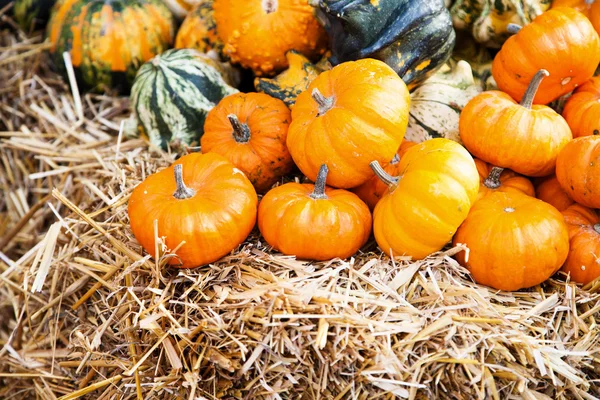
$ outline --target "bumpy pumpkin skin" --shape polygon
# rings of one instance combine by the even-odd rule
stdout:
[[[201,0],[198,4],[186,17],[178,30],[175,42],[175,48],[188,48],[195,49],[203,53],[214,51],[221,56],[224,45],[217,35],[216,24],[214,17],[213,4],[213,0]]]
[[[594,77],[578,88],[572,96],[568,100],[562,113],[563,116],[569,125],[574,137],[590,135],[600,135],[600,77]],[[600,1],[597,3],[600,5]]]
[[[319,65],[315,65],[307,58],[295,50],[286,53],[286,57],[289,65],[288,69],[271,79],[267,78],[256,78],[254,82],[256,90],[282,100],[288,107],[292,107],[295,103],[297,96],[308,88],[310,84],[325,69],[321,69]]]
[[[291,114],[287,106],[280,100],[261,93],[239,93],[225,97],[208,113],[204,127],[204,134],[201,140],[202,153],[215,152],[225,157],[246,175],[259,193],[264,193],[283,176],[289,173],[294,165],[286,145],[287,132],[291,119]],[[242,132],[238,132],[232,127],[232,123],[229,119],[229,115],[235,115],[242,127]]]
[[[335,258],[345,259],[356,253],[366,242],[370,236],[372,224],[372,216],[367,206],[354,194],[348,191],[321,186],[324,190],[319,192],[319,181],[315,184],[300,184],[291,182],[277,187],[269,191],[262,199],[259,206],[258,224],[262,235],[270,245],[284,254],[293,255],[300,259],[319,260],[327,260]],[[312,195],[324,192],[324,196]]]
[[[155,255],[154,221],[158,220],[158,237],[165,237],[165,243],[168,249],[173,250],[184,241],[186,242],[177,252],[178,257],[170,260],[168,264],[182,268],[192,268],[216,261],[230,252],[246,239],[254,227],[256,223],[258,198],[252,185],[246,177],[222,156],[214,153],[206,154],[192,153],[182,157],[171,166],[150,176],[134,189],[129,201],[128,207],[131,229],[137,240],[149,254]],[[177,188],[174,169],[177,164],[182,164],[183,183],[195,192],[190,198],[179,199],[174,197]]]
[[[498,91],[486,91],[473,98],[463,110],[460,117],[459,126],[461,139],[466,148],[476,157],[499,167],[506,168],[527,176],[547,176],[554,172],[557,157],[562,148],[573,138],[566,120],[550,108],[542,105],[532,105],[525,100],[522,104],[518,104],[508,94]],[[530,92],[531,96],[536,91]],[[533,88],[536,82],[532,82]]]
[[[534,99],[534,104],[547,104],[570,92],[592,77],[600,61],[600,38],[587,18],[582,14],[573,9],[562,7],[549,10],[539,16],[506,41],[494,59],[492,67],[493,76],[499,88],[520,102],[534,75],[541,69],[547,70],[550,75],[542,83]]]
[[[568,257],[561,270],[569,274],[572,281],[585,285],[597,278],[600,277],[600,218],[597,212],[593,210],[577,204],[573,204],[562,212],[563,216],[568,228],[570,243],[570,248]]]
[[[552,4],[552,8],[564,7],[568,7],[573,8],[582,13],[591,21],[596,31],[600,34],[600,2],[596,1],[582,0],[553,0]]]
[[[454,245],[465,244],[469,249],[468,260],[464,251],[457,254],[457,260],[468,268],[476,282],[500,290],[513,291],[538,285],[546,280],[561,268],[569,253],[569,237],[567,227],[560,212],[548,204],[533,197],[515,192],[511,193],[495,192],[477,201],[471,209],[468,216],[457,232],[453,241]]]
[[[408,125],[405,138],[418,143],[436,137],[444,137],[460,143],[459,126],[459,118],[461,111],[472,98],[482,92],[482,88],[475,83],[470,65],[465,61],[460,61],[452,68],[447,64],[434,75],[424,82],[411,93],[411,105]]]
[[[238,63],[244,67],[252,69],[257,76],[271,75],[288,67],[288,62],[284,54],[290,50],[295,50],[311,58],[321,55],[326,50],[327,37],[325,32],[314,16],[313,10],[306,0],[248,0],[244,2],[237,0],[214,0],[214,14],[219,37],[225,43],[224,54],[229,57],[233,63]]]
[[[400,174],[396,183],[391,184],[389,190],[376,205],[373,216],[375,238],[381,250],[391,256],[410,256],[414,259],[421,259],[443,248],[450,240],[467,215],[478,194],[479,188],[479,176],[473,158],[462,146],[448,139],[436,138],[421,143],[409,149],[402,157],[398,167]]]
[[[14,5],[14,16],[16,21],[25,32],[28,32],[37,27],[43,27],[48,20],[50,12],[56,1],[57,0],[15,0]]]
[[[382,60],[394,69],[410,88],[415,86],[431,75],[449,59],[455,42],[455,33],[452,26],[451,17],[442,0],[415,1],[411,0],[320,0],[315,2],[318,8],[318,15],[329,35],[332,52],[331,61],[333,65],[363,58],[373,58]]]
[[[556,169],[556,176],[561,186],[570,197],[576,202],[587,207],[594,208],[600,208],[600,137],[596,136],[584,136],[573,140],[566,145],[560,153],[557,160]]]
[[[87,89],[102,92],[112,88],[121,93],[128,93],[138,70],[142,64],[171,47],[174,35],[174,19],[167,7],[159,0],[135,0],[131,1],[117,0],[59,0],[55,5],[46,30],[51,44],[50,50],[56,69],[67,77],[63,59],[63,52],[69,52],[80,89]]]
[[[292,123],[289,129],[287,141],[288,148],[297,166],[311,180],[315,180],[321,164],[326,161],[330,170],[328,182],[331,186],[338,188],[351,188],[361,185],[374,175],[368,164],[374,160],[385,163],[390,161],[401,144],[407,125],[410,100],[408,89],[404,83],[392,69],[381,61],[370,59],[363,59],[355,62],[346,62],[320,74],[310,85],[308,89],[299,95],[292,111]],[[327,104],[319,106],[317,92]]]
[[[371,211],[373,211],[376,205],[381,198],[388,190],[388,186],[383,182],[377,176],[373,176],[363,184],[351,190],[367,204]],[[392,176],[396,176],[400,174],[399,165],[401,158],[409,149],[418,144],[407,140],[403,140],[401,145],[393,159],[389,162],[381,165],[385,172]]]
[[[551,0],[502,0],[498,1],[480,0],[455,0],[450,9],[454,26],[458,30],[466,30],[470,32],[477,42],[481,43],[491,48],[499,48],[511,35],[508,31],[508,24],[512,23],[524,26],[551,7]]]
[[[560,185],[555,175],[541,181],[535,188],[537,198],[555,207],[558,211],[562,211],[566,209],[574,203],[574,201],[564,190]]]
[[[479,159],[475,159],[475,163],[480,177],[480,183],[478,196],[478,200],[494,192],[517,192],[525,194],[529,196],[535,197],[535,189],[532,183],[529,179],[514,172],[508,169],[504,169],[500,174],[499,178],[496,183],[498,186],[496,187],[493,182],[489,182],[490,174],[492,173],[494,166]]]

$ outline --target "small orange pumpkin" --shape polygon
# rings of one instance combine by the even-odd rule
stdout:
[[[241,64],[244,68],[251,68],[257,76],[270,75],[286,68],[289,64],[284,54],[290,50],[295,50],[311,58],[325,53],[327,38],[326,32],[314,16],[313,8],[308,4],[307,0],[248,0],[243,2],[238,0],[215,0],[213,6],[218,35],[225,44],[224,53],[230,58],[232,62]]]
[[[376,176],[374,176],[361,185],[351,190],[356,194],[368,205],[371,210],[373,210],[380,199],[388,190],[388,186],[380,179]],[[401,158],[407,150],[418,144],[407,140],[403,140],[401,145],[393,159],[388,163],[382,164],[381,166],[386,173],[392,176],[396,176],[400,174],[398,167]]]
[[[215,152],[223,156],[245,173],[259,193],[265,193],[277,180],[291,171],[294,165],[291,157],[286,146],[286,140],[291,116],[288,108],[283,101],[261,93],[237,93],[224,98],[208,113],[204,128],[205,132],[201,139],[201,147],[203,153]]]
[[[600,277],[600,218],[597,212],[593,210],[577,204],[573,204],[562,212],[563,216],[568,228],[570,243],[570,250],[566,261],[562,268],[563,271],[570,274],[571,280],[585,285],[597,278]]]
[[[287,139],[288,148],[297,166],[311,180],[315,180],[321,164],[326,161],[330,168],[329,185],[339,188],[351,188],[361,185],[374,175],[368,164],[374,160],[384,163],[390,162],[400,145],[407,127],[410,99],[408,90],[404,82],[387,64],[375,59],[361,59],[340,64],[330,70],[322,72],[297,99],[292,111],[292,120]]]
[[[578,137],[588,135],[600,135],[600,77],[594,77],[576,90],[566,103],[562,114],[569,125],[572,131],[574,137]],[[600,8],[600,0],[598,2]]]
[[[535,190],[531,181],[527,178],[507,169],[493,166],[479,159],[474,159],[480,178],[480,182],[478,198],[479,199],[489,194],[497,191],[502,192],[518,192],[535,197]]]
[[[587,207],[594,208],[600,208],[600,137],[596,136],[583,136],[569,142],[560,153],[557,160],[556,169],[556,176],[561,186],[570,197],[576,202]]]
[[[345,190],[326,188],[326,181],[328,169],[324,164],[320,170],[315,184],[288,183],[277,187],[268,192],[261,200],[258,213],[258,221],[260,232],[270,245],[284,254],[293,255],[300,259],[325,260],[336,258],[346,258],[356,253],[367,241],[371,233],[372,219],[369,209],[355,194]]]
[[[596,31],[600,34],[600,1],[596,0],[552,0],[552,8],[563,7],[569,7],[573,8],[582,13],[588,18],[594,27]]]
[[[498,167],[507,168],[527,176],[545,176],[553,173],[558,153],[573,137],[565,119],[548,106],[532,105],[532,100],[541,81],[549,73],[541,69],[534,77],[520,104],[516,103],[509,95],[500,91],[489,91],[479,94],[467,103],[460,116],[459,123],[460,138],[467,149],[475,156]]]
[[[133,190],[128,206],[131,229],[136,239],[149,254],[155,255],[155,239],[154,224],[157,220],[158,237],[164,237],[166,247],[171,250],[178,248],[177,255],[169,260],[170,265],[181,268],[192,268],[216,261],[230,252],[245,240],[255,225],[257,214],[257,195],[251,183],[245,176],[223,157],[214,153],[205,154],[193,153],[184,156],[169,167],[149,176]]]
[[[560,269],[567,257],[569,250],[569,234],[563,217],[555,208],[536,198],[517,192],[494,192],[477,201],[471,209],[466,219],[457,232],[453,241],[454,245],[464,244],[469,248],[469,252],[462,251],[457,254],[457,260],[468,268],[476,282],[496,289],[511,291],[532,287],[543,282]]]
[[[536,186],[535,190],[537,198],[550,204],[560,211],[564,210],[574,203],[574,201],[564,190],[560,185],[555,175],[553,175],[543,180]]]
[[[546,104],[570,92],[592,77],[600,61],[600,38],[589,20],[581,13],[571,8],[562,7],[550,9],[538,16],[529,24],[525,26],[507,40],[495,57],[492,66],[492,73],[499,89],[507,93],[517,101],[521,100],[534,76],[541,68],[547,70],[551,75],[541,84],[540,89],[533,99],[534,104]]]

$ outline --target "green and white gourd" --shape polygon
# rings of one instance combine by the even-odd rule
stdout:
[[[460,60],[452,69],[448,64],[444,65],[440,71],[428,79],[411,94],[411,105],[407,130],[404,139],[419,143],[429,139],[443,137],[461,143],[459,133],[459,117],[462,110],[471,99],[483,91],[481,86],[475,82],[471,68],[468,62]]]
[[[178,150],[185,146],[198,146],[204,131],[204,122],[209,111],[224,97],[239,91],[230,85],[232,76],[227,66],[193,49],[173,49],[162,53],[143,65],[137,73],[131,92],[132,107],[141,132],[147,137],[151,143],[164,149]]]

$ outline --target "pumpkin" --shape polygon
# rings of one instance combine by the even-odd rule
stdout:
[[[543,12],[550,8],[551,0],[455,0],[450,9],[454,26],[458,30],[465,30],[471,33],[475,40],[491,48],[499,48],[511,35],[508,28],[509,24],[513,23],[521,25],[526,25]]]
[[[568,125],[562,117],[549,107],[542,105],[532,105],[532,100],[541,81],[547,75],[547,71],[541,69],[534,77],[520,104],[503,91],[487,91],[475,97],[466,105],[460,117],[459,128],[462,142],[474,156],[499,167],[506,168],[527,176],[545,176],[553,173],[558,152],[573,138]]]
[[[142,66],[136,78],[132,89],[131,100],[133,110],[144,134],[148,137],[151,143],[164,149],[172,148],[176,150],[185,145],[189,146],[198,145],[204,130],[204,122],[208,113],[224,96],[239,92],[228,84],[226,70],[219,63],[195,50],[187,49],[168,50]]]
[[[371,178],[361,185],[351,190],[356,194],[368,205],[371,210],[374,210],[377,203],[387,191],[388,187],[384,182],[375,175]],[[394,158],[388,163],[381,164],[381,166],[386,173],[392,176],[396,176],[401,173],[398,168],[401,157],[413,146],[417,145],[417,143],[407,140],[403,140]]]
[[[188,48],[195,49],[203,53],[214,51],[218,54],[222,54],[224,44],[222,43],[217,34],[213,8],[213,0],[201,0],[196,6],[185,18],[178,31],[175,41],[175,48]]]
[[[574,203],[573,199],[568,195],[560,185],[555,175],[546,178],[536,185],[535,190],[537,198],[553,206],[560,211],[564,210]]]
[[[216,261],[230,252],[245,240],[255,226],[257,214],[257,195],[251,183],[245,176],[223,157],[215,153],[204,154],[192,153],[182,157],[172,165],[148,177],[132,191],[128,206],[131,229],[136,239],[149,254],[155,255],[155,221],[157,221],[158,237],[164,237],[165,246],[171,250],[177,249],[177,257],[169,259],[169,264],[182,268],[192,268]]]
[[[468,212],[478,195],[479,185],[479,176],[473,158],[459,143],[443,138],[436,138],[421,143],[409,149],[400,160],[398,167],[400,175],[393,177],[386,173],[376,160],[371,164],[375,173],[389,188],[376,205],[373,216],[373,229],[376,240],[381,250],[390,256],[410,256],[414,259],[421,259],[443,248],[452,238],[457,229],[467,216]]]
[[[337,188],[351,188],[361,185],[374,175],[368,166],[371,161],[390,162],[402,142],[407,124],[410,99],[408,90],[405,84],[391,68],[381,61],[372,59],[363,59],[355,62],[346,62],[320,74],[310,85],[308,89],[299,95],[292,111],[292,119],[287,138],[287,145],[294,161],[301,171],[310,179],[314,181],[323,162],[327,162],[330,169],[329,184]]]
[[[205,132],[201,140],[202,153],[215,152],[225,157],[246,175],[259,193],[264,193],[280,178],[290,172],[294,165],[286,146],[286,141],[288,129],[291,119],[290,111],[282,101],[261,93],[238,93],[223,98],[208,114],[204,128]]]
[[[411,93],[411,103],[408,126],[405,134],[406,139],[416,142],[421,142],[436,137],[443,137],[460,142],[459,129],[459,118],[461,111],[472,98],[483,91],[480,86],[475,83],[470,65],[465,61],[460,61],[452,68],[446,64],[437,74],[428,79]]]
[[[254,84],[257,91],[264,93],[284,101],[286,105],[290,107],[294,105],[298,95],[307,89],[310,84],[324,69],[320,69],[318,65],[313,64],[310,60],[295,50],[292,50],[286,53],[286,56],[289,68],[273,78],[256,78]]]
[[[43,27],[48,20],[50,12],[56,1],[57,0],[15,0],[14,3],[14,11],[13,9],[15,19],[22,29],[27,32],[39,27]]]
[[[574,204],[561,212],[565,221],[569,232],[570,248],[568,256],[561,270],[569,274],[572,281],[585,285],[599,277],[600,277],[600,218],[597,212],[578,204]]]
[[[301,184],[293,182],[276,187],[267,193],[261,200],[258,213],[258,223],[261,234],[270,245],[284,254],[293,255],[300,259],[317,260],[327,260],[335,258],[345,259],[356,253],[367,241],[371,233],[372,219],[369,209],[354,193],[341,189],[326,188],[327,166],[323,165],[320,170],[315,184]]]
[[[600,208],[600,137],[596,136],[584,136],[575,139],[568,143],[562,150],[557,158],[556,171],[556,176],[561,186],[570,197],[576,202],[587,207],[594,208]]]
[[[458,261],[468,268],[476,282],[500,290],[513,291],[538,285],[546,280],[561,268],[569,253],[569,237],[567,227],[560,212],[550,205],[536,198],[517,192],[494,192],[478,200],[473,206],[464,222],[457,231],[453,241],[453,245],[464,244],[470,251],[461,251],[456,256]]]
[[[550,75],[541,85],[533,100],[534,104],[547,104],[570,92],[592,77],[600,61],[600,39],[589,20],[582,14],[572,8],[557,8],[544,12],[531,23],[525,26],[506,41],[494,59],[492,67],[492,72],[499,89],[505,92],[517,101],[521,101],[531,80],[540,69],[546,69]]]
[[[596,32],[600,33],[600,2],[596,0],[553,0],[552,4],[552,8],[563,7],[569,7],[573,8],[582,13],[590,20],[596,31]]]
[[[574,137],[589,135],[600,135],[600,77],[594,77],[577,89],[574,93],[567,101],[562,113],[563,116],[569,125]]]
[[[533,184],[529,179],[510,170],[493,166],[479,159],[475,159],[475,163],[479,174],[480,180],[479,192],[478,199],[482,198],[496,191],[503,192],[519,192],[530,196],[535,197],[535,190]]]
[[[110,88],[122,93],[128,92],[139,68],[147,61],[171,47],[174,34],[174,19],[167,7],[159,0],[58,0],[54,7],[47,28],[50,44],[50,53],[53,58],[55,66],[66,78],[67,74],[63,59],[63,52],[69,52],[77,80],[80,89],[104,92]]]
[[[289,67],[285,54],[290,50],[295,50],[311,58],[323,54],[326,48],[327,40],[327,35],[314,16],[313,10],[306,0],[251,0],[244,2],[237,0],[214,0],[214,14],[219,37],[225,43],[224,52],[234,63],[238,63],[243,67],[252,69],[257,76],[270,75]]]
[[[330,61],[335,65],[345,62],[365,58],[373,58],[382,60],[392,67],[410,88],[415,86],[431,75],[449,59],[455,42],[455,33],[452,27],[451,17],[442,0],[313,0],[317,8],[317,15],[327,31],[330,39],[332,54]]]

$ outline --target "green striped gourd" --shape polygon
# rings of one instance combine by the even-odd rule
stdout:
[[[131,93],[132,107],[142,132],[154,144],[166,150],[170,148],[176,150],[183,146],[197,146],[203,133],[205,119],[208,113],[223,97],[239,91],[230,85],[231,80],[226,66],[193,49],[172,49],[152,59],[141,67],[135,79]]]

